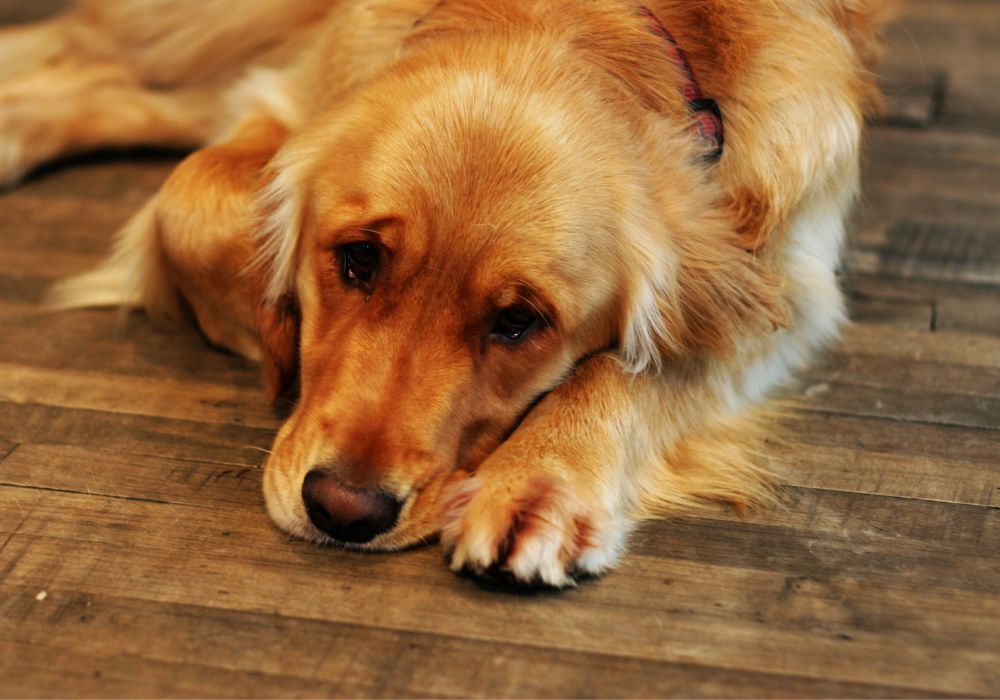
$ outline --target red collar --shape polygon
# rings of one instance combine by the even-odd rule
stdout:
[[[707,160],[714,163],[722,156],[724,141],[724,130],[721,112],[715,100],[704,97],[686,55],[671,34],[653,12],[644,5],[639,8],[639,15],[646,19],[650,31],[664,40],[668,56],[680,69],[683,80],[681,89],[693,118],[693,125],[702,140],[711,147],[706,156]]]

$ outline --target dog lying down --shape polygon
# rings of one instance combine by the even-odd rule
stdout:
[[[559,587],[614,566],[637,519],[716,501],[750,505],[769,498],[760,401],[836,335],[845,314],[835,278],[846,214],[857,192],[862,115],[878,99],[871,75],[887,10],[879,0],[481,0],[278,0],[233,6],[228,0],[92,0],[49,22],[7,30],[0,36],[1,176],[11,183],[42,161],[87,149],[143,144],[198,147],[124,228],[107,263],[54,289],[58,307],[125,304],[168,318],[190,313],[211,342],[262,362],[270,397],[297,391],[297,406],[277,435],[263,478],[267,509],[280,528],[305,539],[368,550],[394,550],[440,536],[453,568]]]

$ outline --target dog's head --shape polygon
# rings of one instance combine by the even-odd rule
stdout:
[[[777,287],[740,247],[682,122],[649,110],[619,78],[592,61],[574,59],[559,49],[507,39],[457,50],[443,42],[413,53],[290,140],[276,157],[266,203],[270,222],[261,245],[271,271],[269,297],[287,309],[263,334],[275,391],[297,363],[301,396],[277,438],[264,475],[268,511],[283,529],[303,537],[377,549],[398,548],[432,535],[438,528],[443,492],[450,482],[475,469],[514,429],[539,398],[568,378],[581,359],[600,352],[619,353],[624,371],[653,371],[662,363],[708,350],[723,352],[737,334],[774,322],[779,307]]]

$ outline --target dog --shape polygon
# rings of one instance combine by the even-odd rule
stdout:
[[[10,185],[43,161],[85,150],[141,144],[194,148],[152,199],[125,225],[107,262],[54,288],[52,303],[60,308],[125,304],[164,318],[192,317],[211,343],[261,362],[268,395],[296,400],[264,466],[265,507],[280,529],[304,539],[365,550],[396,550],[440,537],[452,569],[560,588],[615,566],[636,521],[712,502],[754,506],[771,498],[764,400],[838,335],[845,311],[835,275],[848,212],[859,188],[859,152],[865,115],[880,99],[871,73],[891,9],[882,0],[374,0],[278,0],[234,6],[223,0],[85,0],[63,16],[0,34],[0,176]]]

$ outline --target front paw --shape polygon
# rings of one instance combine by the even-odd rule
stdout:
[[[613,516],[607,508],[583,497],[567,479],[549,474],[533,476],[520,482],[508,479],[502,473],[473,476],[456,485],[449,496],[442,533],[442,543],[449,554],[451,568],[456,571],[466,570],[479,575],[501,575],[519,584],[552,586],[559,588],[574,585],[576,575],[599,575],[615,564],[623,548],[627,530],[627,519]]]
[[[22,179],[32,164],[26,155],[23,141],[18,135],[7,129],[4,120],[0,119],[0,189],[14,186]]]
[[[46,131],[44,121],[23,105],[11,103],[0,95],[0,189],[12,187],[19,183],[27,174],[56,153],[56,135]],[[29,120],[35,118],[37,123]]]

